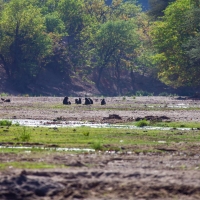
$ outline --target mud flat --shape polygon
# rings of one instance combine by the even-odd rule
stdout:
[[[200,144],[197,140],[192,146],[185,142],[174,145],[174,148],[168,148],[167,144],[161,144],[161,152],[142,151],[137,153],[133,152],[125,152],[121,153],[113,151],[109,152],[90,152],[71,154],[64,152],[47,153],[39,155],[32,154],[28,151],[23,153],[4,153],[0,151],[0,163],[10,163],[9,167],[5,170],[0,170],[0,199],[5,200],[30,200],[34,199],[45,200],[86,199],[90,200],[121,199],[147,200],[151,199],[166,200],[178,199],[181,200],[187,200],[200,199]],[[172,121],[191,121],[200,122],[199,100],[180,100],[170,97],[137,97],[134,99],[131,97],[106,98],[106,106],[99,106],[100,98],[95,98],[94,105],[90,106],[81,105],[63,106],[61,97],[11,97],[11,103],[0,103],[0,119],[25,119],[38,120],[87,121],[95,123],[108,123],[112,124],[133,121],[138,117],[153,116],[166,116]],[[27,162],[38,163],[43,162],[63,167],[47,169],[18,169],[12,166],[12,162]],[[120,115],[121,119],[109,119],[110,114]]]
[[[61,163],[69,167],[66,169],[32,170],[22,170],[12,169],[12,165],[8,170],[1,172],[0,181],[0,199],[18,200],[23,199],[39,199],[43,200],[54,199],[58,200],[65,199],[185,199],[200,199],[200,172],[197,166],[199,166],[199,158],[194,156],[176,155],[167,154],[163,156],[154,154],[144,155],[121,155],[82,154],[78,155],[57,155],[53,157],[42,158],[51,162]]]

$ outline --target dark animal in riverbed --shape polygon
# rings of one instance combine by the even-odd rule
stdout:
[[[77,99],[75,99],[75,104],[79,104],[79,100]]]
[[[0,99],[4,102],[11,102],[11,100],[10,99],[6,99],[2,98]]]
[[[75,99],[75,104],[81,104],[81,98],[77,99]]]
[[[102,99],[101,104],[101,105],[105,105],[106,103],[105,99]]]
[[[89,98],[85,98],[85,102],[84,105],[90,105],[91,103],[91,102]]]
[[[87,98],[90,100],[90,104],[93,104],[93,100],[91,98]]]
[[[71,103],[72,102],[68,101],[68,97],[66,96],[63,100],[63,104],[66,105],[71,105]]]

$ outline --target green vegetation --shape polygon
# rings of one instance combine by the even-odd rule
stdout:
[[[92,143],[91,148],[95,149],[96,151],[100,150],[99,151],[103,150],[103,147],[100,141],[96,141]]]
[[[18,133],[16,135],[16,139],[17,141],[28,142],[30,140],[31,136],[31,129],[26,128],[28,127],[22,126],[24,127],[20,127],[18,130]]]
[[[117,87],[118,94],[121,95],[121,88],[123,84],[121,81],[122,72],[129,72],[131,81],[134,84],[135,79],[134,72],[155,77],[159,77],[164,83],[176,87],[188,85],[193,86],[199,85],[200,49],[200,6],[199,1],[193,0],[149,0],[150,8],[149,12],[143,12],[141,6],[136,3],[136,1],[115,0],[109,5],[103,0],[48,0],[44,1],[36,0],[10,0],[8,1],[0,0],[0,63],[4,68],[8,76],[23,92],[30,84],[35,82],[39,74],[43,70],[53,70],[58,73],[62,74],[65,80],[70,81],[70,77],[75,75],[80,75],[82,79],[93,84],[93,79],[100,90],[103,85],[102,81],[104,77],[110,84],[114,82]],[[149,96],[153,94],[143,91],[137,91],[136,96]],[[92,72],[97,76],[89,81],[88,75]],[[132,95],[132,91],[127,92]]]
[[[150,92],[139,90],[141,91],[136,91],[135,95],[138,96],[153,96],[153,93],[148,93]]]
[[[199,130],[182,131],[183,135],[177,135],[181,130],[172,129],[168,131],[152,130],[148,130],[142,129],[134,130],[125,128],[120,129],[114,128],[98,128],[80,127],[75,129],[73,128],[38,128],[40,127],[35,128],[29,127],[11,126],[7,131],[3,131],[6,129],[0,128],[0,141],[3,143],[13,143],[13,145],[17,145],[21,144],[22,146],[29,142],[29,144],[42,144],[47,147],[56,146],[55,149],[58,147],[66,147],[71,148],[75,147],[82,148],[91,148],[91,146],[95,149],[102,149],[107,145],[115,146],[117,147],[121,146],[138,145],[157,145],[156,141],[165,140],[169,143],[174,142],[179,142],[183,141],[192,142],[194,141],[198,142],[200,138],[199,134]],[[185,123],[177,123],[173,122],[169,123],[160,122],[154,124],[155,126],[159,125],[163,127],[167,126],[168,127],[184,127],[184,128],[193,126],[193,128],[199,128],[200,126],[198,123],[191,123],[193,124]],[[143,127],[148,124],[146,121],[140,121]],[[19,133],[22,134],[20,139]],[[30,135],[31,132],[31,137],[29,137]]]
[[[199,85],[199,63],[200,59],[199,54],[199,34],[200,28],[199,23],[200,17],[199,19],[200,8],[199,1],[191,0],[182,0],[171,3],[164,11],[164,16],[153,24],[151,33],[155,49],[155,55],[152,57],[158,68],[158,74],[161,80],[167,84],[171,85],[176,87],[184,85]]]
[[[141,127],[148,126],[149,124],[145,119],[143,120],[141,120],[135,123],[136,126]]]
[[[5,93],[1,93],[0,96],[2,97],[6,97],[10,95],[6,93]]]
[[[12,125],[12,121],[6,120],[0,120],[0,126],[11,126]]]
[[[150,152],[159,153],[163,153],[166,148],[170,149],[179,148],[182,150],[183,146],[178,144],[192,145],[200,143],[200,124],[193,122],[151,122],[144,120],[138,122],[140,127],[147,125],[166,127],[174,127],[168,130],[148,130],[144,128],[142,129],[116,128],[90,128],[85,126],[73,128],[50,128],[32,127],[10,126],[9,128],[2,126],[0,129],[0,139],[1,143],[4,147],[0,149],[0,155],[4,156],[14,154],[24,157],[24,161],[17,162],[2,162],[0,165],[0,170],[4,170],[8,168],[31,169],[65,168],[67,165],[53,164],[49,164],[48,161],[42,161],[46,154],[53,157],[60,154],[72,153],[72,151],[67,151],[63,150],[60,153],[59,147],[66,148],[80,148],[79,153],[83,152],[82,148],[88,148],[96,150],[97,152],[102,151],[115,151],[123,153],[130,151],[137,153],[145,153]],[[184,130],[179,130],[175,127],[180,127],[184,128],[189,127],[197,128],[198,129]],[[34,158],[39,158],[41,158],[41,162],[34,162]],[[27,157],[31,158],[32,161],[27,160]],[[73,153],[77,153],[77,151],[73,151]],[[185,145],[184,148],[188,148]]]

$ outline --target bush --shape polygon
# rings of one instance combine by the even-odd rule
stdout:
[[[31,137],[31,133],[30,130],[27,130],[27,127],[24,126],[23,128],[22,126],[22,130],[21,128],[17,136],[17,140],[24,142],[28,142],[29,141]]]
[[[136,123],[137,128],[138,127],[141,127],[148,126],[149,123],[144,119],[145,120],[141,120]]]
[[[151,93],[146,91],[140,90],[141,91],[136,91],[135,95],[138,96],[153,96],[154,94],[155,93]]]
[[[1,120],[0,122],[0,126],[11,126],[12,125],[12,121],[6,120]]]
[[[160,96],[169,96],[171,95],[166,92],[163,92],[158,95]]]
[[[89,136],[90,132],[89,134],[89,131],[86,131],[84,132],[83,133],[84,136]]]
[[[102,144],[98,141],[94,142],[91,146],[91,148],[95,149],[96,151],[99,150],[103,150],[103,148]]]
[[[6,97],[10,95],[6,93],[5,93],[1,93],[0,96],[2,97]]]

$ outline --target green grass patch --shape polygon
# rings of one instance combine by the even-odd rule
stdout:
[[[200,123],[198,122],[150,122],[150,126],[165,127],[180,128],[200,128]]]
[[[32,130],[31,129],[24,126],[22,127],[21,127],[17,129],[18,131],[18,133],[16,135],[16,140],[19,141],[25,142],[29,142],[29,141],[31,138],[31,134]]]
[[[59,129],[36,127],[26,127],[24,132],[31,133],[31,136],[28,141],[26,140],[19,140],[19,132],[23,131],[23,127],[17,126],[12,126],[8,129],[0,128],[0,141],[4,144],[8,143],[9,146],[25,146],[29,145],[33,146],[38,146],[38,144],[45,146],[48,152],[48,147],[54,146],[56,151],[56,147],[77,148],[93,148],[97,150],[106,150],[108,146],[122,147],[121,146],[129,148],[133,145],[149,145],[151,146],[158,145],[158,141],[166,141],[166,144],[170,145],[171,143],[184,142],[200,142],[200,130],[181,131],[176,129],[167,131],[161,130],[144,130],[146,129],[135,130],[126,128],[122,129],[112,128],[101,128],[79,127],[75,129],[73,128],[57,128]],[[30,151],[41,151],[36,148]],[[18,151],[20,150],[11,149],[9,151]],[[0,152],[5,151],[5,149],[0,149]]]

